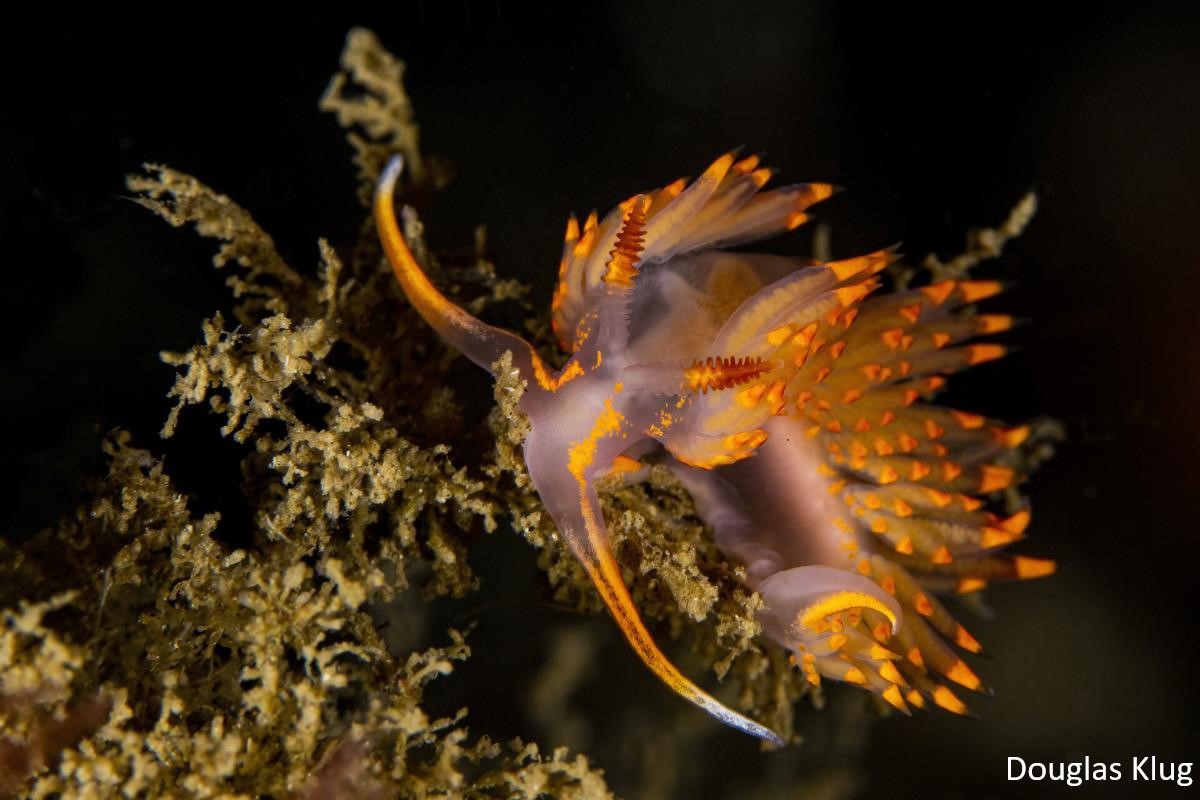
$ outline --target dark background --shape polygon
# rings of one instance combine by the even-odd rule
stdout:
[[[793,180],[826,180],[851,189],[821,207],[839,257],[903,240],[907,254],[957,253],[967,227],[999,223],[1024,191],[1037,190],[1042,206],[1031,228],[986,274],[1016,281],[1013,291],[989,307],[1033,320],[1007,337],[1021,352],[955,380],[948,402],[1016,421],[1045,413],[1063,422],[1069,438],[1029,485],[1036,519],[1022,551],[1062,560],[1058,577],[990,592],[997,618],[972,626],[996,660],[974,663],[999,696],[976,703],[982,723],[937,713],[876,723],[865,754],[866,797],[1171,796],[1199,790],[1131,783],[1128,761],[1136,755],[1200,762],[1200,662],[1193,647],[1200,524],[1195,488],[1200,441],[1200,27],[1197,17],[1136,6],[1054,16],[1050,7],[980,6],[961,18],[847,4],[516,5],[496,3],[397,3],[385,13],[254,15],[174,6],[170,17],[41,19],[7,25],[0,135],[0,295],[4,343],[0,358],[0,533],[19,538],[75,506],[86,476],[100,470],[99,441],[114,426],[133,430],[136,444],[156,450],[171,372],[156,355],[197,341],[200,320],[228,303],[221,276],[209,267],[212,245],[169,228],[124,197],[123,176],[147,160],[192,173],[249,209],[294,266],[314,268],[317,236],[349,243],[361,219],[342,131],[315,107],[351,26],[368,25],[403,59],[426,150],[453,161],[458,177],[423,213],[434,247],[466,246],[475,224],[486,223],[498,272],[533,282],[538,306],[547,304],[566,213],[608,207],[629,194],[699,170],[724,149],[744,143]],[[530,738],[517,702],[522,676],[540,658],[487,647],[539,619],[498,605],[482,616],[462,686],[488,686],[487,703],[468,693],[473,731]],[[1126,779],[1112,787],[1005,782],[1005,757],[1120,761]],[[531,549],[511,535],[485,545],[525,564],[515,577],[484,572],[485,598],[526,602],[539,594]],[[637,671],[614,638],[605,648],[594,691],[618,697],[635,683],[649,704],[678,702]],[[739,769],[770,769],[770,759],[730,732],[720,743],[735,761],[720,791],[736,797]],[[603,763],[617,791],[631,793],[619,763]],[[180,453],[168,468],[202,473],[205,464]],[[808,239],[799,233],[775,248],[805,253]]]

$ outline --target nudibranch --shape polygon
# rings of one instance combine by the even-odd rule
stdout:
[[[898,258],[891,248],[836,262],[732,251],[727,248],[793,229],[807,220],[806,209],[831,195],[834,187],[817,182],[761,191],[774,171],[728,152],[697,177],[631,197],[605,216],[569,221],[552,307],[552,327],[570,359],[555,371],[520,336],[483,323],[447,299],[428,279],[406,245],[395,216],[392,197],[402,161],[393,159],[379,181],[374,214],[384,250],[409,301],[443,339],[489,371],[507,352],[528,387],[520,402],[531,423],[523,454],[534,486],[567,545],[579,560],[638,657],[672,689],[730,726],[779,744],[778,734],[723,705],[686,678],[660,651],[639,616],[616,563],[594,485],[612,471],[638,471],[640,458],[654,449],[685,485],[724,555],[745,567],[746,582],[764,601],[759,618],[765,635],[785,648],[811,684],[824,677],[863,686],[902,712],[931,703],[957,714],[968,710],[949,685],[987,691],[958,652],[980,652],[980,644],[950,614],[937,595],[975,591],[996,579],[1031,578],[1054,572],[1054,562],[1000,551],[1022,537],[1031,517],[1027,509],[1005,517],[989,510],[986,499],[1022,477],[1004,456],[1029,436],[1029,429],[930,403],[948,373],[1004,355],[1004,346],[973,339],[1010,328],[1010,316],[977,313],[973,305],[1002,290],[995,281],[949,280],[877,296],[881,271]]]

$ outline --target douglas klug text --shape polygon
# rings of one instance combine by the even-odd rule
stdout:
[[[1066,762],[1049,762],[1027,761],[1021,757],[1009,756],[1007,762],[1007,778],[1011,781],[1059,781],[1071,786],[1080,786],[1087,781],[1118,781],[1122,780],[1172,782],[1181,787],[1191,786],[1193,782],[1192,771],[1193,763],[1164,761],[1155,756],[1141,756],[1133,757],[1127,767],[1118,762],[1093,761],[1089,756],[1080,761]]]

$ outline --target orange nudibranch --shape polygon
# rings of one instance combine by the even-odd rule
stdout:
[[[988,496],[1023,479],[1014,453],[1030,431],[930,402],[950,372],[1003,355],[1002,345],[972,340],[1010,327],[1007,316],[976,314],[973,304],[1001,290],[993,281],[949,280],[890,294],[878,293],[881,272],[899,258],[890,248],[835,262],[728,250],[791,229],[807,220],[806,209],[834,192],[828,184],[799,184],[762,192],[771,171],[728,152],[696,178],[632,197],[606,215],[568,224],[552,309],[553,329],[571,358],[555,372],[519,336],[484,324],[448,300],[424,275],[401,235],[391,200],[401,164],[396,158],[381,177],[375,212],[384,249],[409,300],[435,330],[477,364],[490,369],[507,350],[529,386],[520,403],[531,424],[523,452],[534,487],[636,653],[672,689],[735,728],[781,745],[779,735],[720,703],[679,672],[655,645],[623,583],[596,495],[595,480],[612,471],[641,475],[628,450],[646,457],[646,439],[688,489],[723,554],[746,568],[746,583],[764,600],[759,618],[766,636],[790,651],[804,678],[815,685],[825,678],[862,686],[902,712],[931,703],[954,713],[969,713],[951,685],[982,693],[988,690],[958,652],[979,653],[981,646],[944,606],[938,595],[979,590],[994,580],[1038,577],[1055,571],[1053,562],[1003,552],[1025,534],[1029,510],[1003,517],[988,509]]]

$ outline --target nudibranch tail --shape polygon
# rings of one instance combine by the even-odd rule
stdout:
[[[545,376],[548,371],[538,355],[526,341],[515,334],[484,323],[445,297],[427,277],[410,250],[397,222],[393,200],[396,183],[403,169],[403,157],[397,154],[389,162],[379,179],[374,206],[375,221],[385,253],[408,300],[442,338],[476,364],[487,370],[508,351],[512,352],[513,362],[528,378],[530,372]]]

